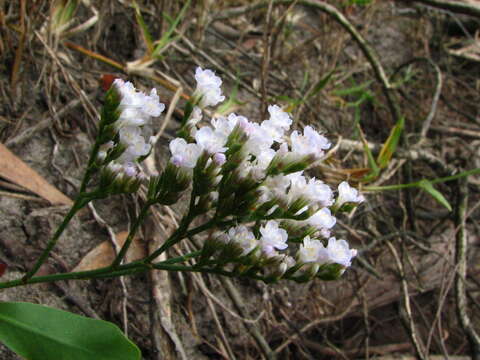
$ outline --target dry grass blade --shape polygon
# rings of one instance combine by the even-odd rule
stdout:
[[[456,236],[456,253],[455,258],[458,268],[457,275],[455,281],[456,299],[457,313],[462,327],[470,343],[471,351],[473,360],[480,360],[480,337],[473,325],[468,312],[468,305],[467,301],[465,283],[467,271],[467,240],[466,217],[468,206],[468,187],[466,181],[460,181],[458,192],[458,202],[456,212],[456,224],[458,228]]]

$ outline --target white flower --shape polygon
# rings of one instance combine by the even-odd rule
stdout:
[[[119,134],[121,143],[128,146],[136,143],[140,141],[144,141],[143,137],[141,135],[141,130],[139,127],[133,126],[125,126],[120,129]]]
[[[197,106],[195,106],[192,111],[192,112],[188,121],[188,124],[192,126],[196,126],[202,119],[203,115],[202,114],[202,110]]]
[[[329,208],[325,207],[318,211],[306,220],[306,222],[310,225],[315,227],[319,229],[329,229],[333,227],[336,223],[336,218],[330,214],[332,213],[331,212]]]
[[[292,153],[298,156],[302,156],[313,155],[317,159],[321,158],[324,154],[324,150],[329,149],[331,145],[329,141],[325,137],[321,135],[310,126],[306,126],[304,129],[304,135],[300,135],[296,130],[291,135],[291,141]]]
[[[269,220],[266,225],[260,228],[260,232],[262,236],[260,240],[260,244],[262,249],[262,252],[268,257],[274,256],[276,254],[275,249],[280,250],[285,250],[288,246],[287,242],[288,234],[286,230],[279,228],[279,224],[274,220]]]
[[[261,155],[265,151],[271,148],[274,142],[274,139],[268,131],[267,131],[258,124],[254,123],[250,123],[247,134],[248,134],[248,139],[244,146],[245,150],[250,154],[257,156]]]
[[[133,159],[135,159],[146,155],[150,152],[152,147],[151,144],[145,142],[143,138],[141,137],[138,141],[130,145],[125,152],[125,153],[133,155]]]
[[[197,144],[192,143],[188,143],[182,138],[176,138],[170,142],[169,147],[172,154],[171,162],[175,165],[181,167],[190,168],[194,168],[202,152],[202,148]]]
[[[339,191],[338,197],[336,201],[336,205],[337,207],[341,207],[344,203],[351,203],[349,202],[358,203],[363,202],[365,199],[363,195],[359,194],[357,190],[349,185],[346,181],[341,182],[338,187],[338,193]]]
[[[121,98],[120,104],[119,108],[121,112],[119,118],[115,124],[116,128],[120,129],[125,126],[142,126],[149,122],[151,117],[157,117],[164,111],[165,105],[159,102],[159,98],[157,94],[156,89],[152,89],[149,95],[147,95],[142,92],[137,91],[131,82],[125,82],[120,79],[115,79],[113,84],[119,93]]]
[[[333,203],[333,192],[331,188],[326,184],[319,180],[315,178],[310,178],[305,188],[304,193],[304,197],[313,203],[319,205],[323,207],[327,206],[331,206]]]
[[[282,137],[285,132],[289,130],[292,123],[292,120],[289,115],[285,112],[277,105],[271,105],[268,107],[268,111],[270,114],[270,119],[262,122],[261,128],[269,134],[274,140],[278,142],[282,142]]]
[[[288,255],[285,255],[282,260],[278,265],[276,270],[275,275],[278,277],[282,276],[286,271],[294,266],[295,266],[296,263],[294,258]]]
[[[337,240],[333,237],[331,237],[328,242],[326,249],[322,250],[320,254],[319,261],[325,263],[336,263],[341,265],[345,267],[350,267],[352,258],[357,255],[357,250],[353,249],[349,249],[349,244],[344,240]]]
[[[139,107],[125,107],[122,111],[118,119],[114,124],[116,129],[120,129],[124,127],[138,126],[142,126],[148,123],[150,118],[140,111]]]
[[[318,261],[319,254],[322,249],[324,249],[322,242],[316,239],[311,239],[310,236],[306,236],[303,240],[303,244],[299,248],[297,255],[299,262],[304,263],[313,263]]]
[[[118,78],[114,80],[113,84],[116,88],[120,94],[121,98],[120,107],[123,108],[131,106],[137,107],[142,103],[142,99],[137,95],[139,94],[136,90],[134,86],[131,82],[125,82],[121,79]]]
[[[246,117],[239,115],[234,114],[236,113],[230,113],[227,118],[222,117],[214,119],[212,119],[212,125],[215,129],[215,130],[223,135],[227,138],[233,130],[237,125],[245,131],[248,135],[252,130],[251,124]]]
[[[159,97],[155,88],[153,89],[152,89],[149,96],[146,95],[142,93],[140,93],[143,101],[142,102],[141,111],[148,116],[154,117],[158,117],[163,112],[165,108],[164,104],[159,102]]]
[[[226,98],[222,96],[221,87],[222,81],[220,77],[216,76],[214,72],[208,69],[204,70],[199,67],[197,67],[195,74],[195,78],[197,82],[197,86],[193,96],[200,97],[199,107],[214,106]]]
[[[211,128],[207,126],[204,126],[196,132],[195,137],[196,142],[202,149],[206,150],[209,154],[222,153],[228,149],[224,146],[226,142],[226,138],[221,134],[215,131]]]
[[[231,242],[238,246],[242,249],[242,256],[248,255],[251,252],[258,246],[258,242],[254,236],[253,232],[249,231],[246,226],[242,225],[238,225],[240,226],[230,228],[228,232],[228,237]]]
[[[290,184],[290,179],[282,174],[278,174],[280,175],[266,177],[267,178],[264,183],[260,188],[262,192],[262,200],[267,201],[277,198],[285,200],[287,196],[286,192]]]
[[[287,112],[283,111],[278,105],[271,105],[269,106],[268,107],[268,111],[270,115],[270,119],[275,127],[277,127],[281,128],[285,131],[289,130],[292,123],[292,120]]]

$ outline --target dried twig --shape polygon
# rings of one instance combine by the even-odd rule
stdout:
[[[466,181],[461,181],[458,188],[458,193],[456,213],[456,224],[458,228],[456,236],[456,249],[455,260],[458,265],[457,275],[455,281],[456,297],[457,313],[462,327],[470,343],[473,360],[480,360],[480,337],[472,325],[468,312],[468,305],[466,296],[465,281],[467,270],[467,241],[466,216],[468,205],[468,187]]]
[[[434,7],[462,14],[478,17],[480,17],[480,6],[474,2],[454,0],[455,1],[449,0],[405,0],[408,2],[415,2]]]
[[[244,322],[245,326],[256,342],[267,359],[272,360],[276,359],[276,354],[272,350],[267,342],[261,333],[256,323],[248,323]],[[243,301],[240,295],[237,290],[232,283],[231,280],[223,277],[220,278],[220,279],[224,287],[238,311],[243,317],[248,318],[248,315],[245,309]]]
[[[395,260],[399,273],[401,279],[403,296],[403,304],[405,312],[408,322],[409,335],[414,346],[418,357],[422,360],[428,360],[428,357],[425,353],[425,348],[418,335],[414,320],[412,314],[411,308],[407,281],[405,275],[404,267],[397,252],[395,248],[390,241],[387,240],[386,242]]]

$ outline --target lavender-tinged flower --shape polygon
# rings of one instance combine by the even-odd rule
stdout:
[[[214,72],[208,69],[204,70],[198,66],[195,73],[195,78],[197,82],[197,86],[194,93],[194,97],[200,97],[199,106],[201,107],[214,106],[223,101],[225,98],[222,94],[221,88],[222,81],[220,77],[216,76]]]
[[[230,228],[228,232],[228,239],[229,241],[242,249],[242,256],[248,255],[250,253],[258,246],[258,242],[254,236],[253,232],[249,231],[247,227],[243,225],[238,225],[240,226]]]
[[[335,204],[339,209],[343,204],[348,203],[359,203],[364,201],[365,199],[363,195],[359,194],[357,190],[349,185],[346,181],[343,181],[343,182],[339,184],[338,189],[339,194]]]
[[[226,162],[226,158],[225,154],[221,153],[216,153],[213,158],[213,160],[216,164],[220,166],[222,165]]]
[[[182,138],[176,138],[170,142],[169,147],[172,154],[171,162],[176,166],[181,167],[187,168],[191,168],[191,169],[195,167],[198,159],[202,153],[202,148],[197,144],[192,143],[188,143]]]
[[[128,162],[123,165],[123,169],[125,176],[130,177],[128,178],[136,177],[136,176],[138,173],[138,169],[134,163]]]
[[[275,250],[285,250],[288,246],[287,242],[288,234],[286,230],[279,228],[279,223],[273,220],[271,220],[266,223],[266,225],[260,228],[260,232],[262,236],[260,240],[260,244],[263,252],[267,257],[271,257],[277,254]]]

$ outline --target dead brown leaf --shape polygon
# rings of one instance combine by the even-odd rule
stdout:
[[[68,205],[72,205],[73,201],[56,188],[50,184],[40,175],[14,154],[4,145],[0,143],[0,176],[12,182],[25,188],[54,204]]]
[[[72,271],[72,272],[93,270],[108,266],[112,263],[115,257],[115,253],[111,241],[105,241],[90,251]],[[141,259],[146,257],[146,252],[139,238],[135,237],[130,246],[126,256],[126,261],[129,262]],[[116,239],[120,247],[123,245],[129,233],[125,231],[116,235]]]

